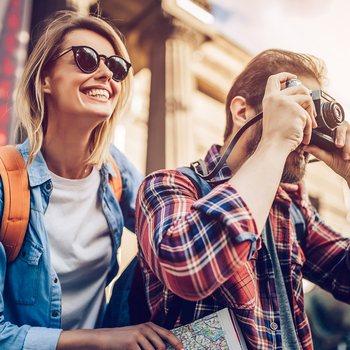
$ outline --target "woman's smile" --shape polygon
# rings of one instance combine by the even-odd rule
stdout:
[[[76,64],[73,51],[70,51],[65,54],[54,61],[55,65],[45,78],[46,86],[44,90],[48,111],[48,125],[57,123],[60,118],[60,124],[65,124],[71,131],[72,125],[72,117],[76,121],[75,125],[84,125],[91,131],[101,122],[110,118],[116,106],[121,90],[121,83],[112,79],[113,74],[110,69],[106,66],[104,58],[100,59],[97,69],[91,73],[84,73]],[[99,53],[109,57],[116,54],[115,50],[108,40],[96,33],[84,29],[80,29],[68,33],[62,45],[63,48],[83,45],[91,47]]]

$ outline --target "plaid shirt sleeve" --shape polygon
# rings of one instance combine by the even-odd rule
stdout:
[[[350,253],[349,238],[343,237],[330,228],[319,218],[318,214],[313,207],[308,207],[307,216],[308,233],[304,249],[305,261],[303,268],[303,276],[322,288],[332,293],[335,298],[350,304]]]
[[[136,205],[136,232],[138,236],[142,256],[160,280],[174,293],[188,300],[200,300],[211,294],[227,280],[232,274],[243,266],[255,250],[260,247],[261,242],[257,232],[256,226],[249,209],[234,189],[227,183],[219,185],[203,198],[198,199],[196,190],[187,177],[175,170],[155,172],[146,178],[140,188]]]

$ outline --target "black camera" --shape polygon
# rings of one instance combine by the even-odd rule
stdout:
[[[330,152],[338,149],[335,145],[335,128],[340,125],[341,125],[345,118],[345,114],[341,105],[333,98],[321,89],[319,90],[310,90],[310,95],[314,102],[317,114],[316,118],[317,128],[313,129],[310,144],[314,144],[320,148]],[[286,82],[286,88],[289,87],[303,84],[297,79],[292,79]]]

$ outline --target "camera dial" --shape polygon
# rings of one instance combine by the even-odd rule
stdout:
[[[321,112],[324,120],[328,127],[328,128],[333,129],[340,125],[344,120],[344,111],[342,107],[339,103],[335,102],[326,102],[322,104],[321,108]]]
[[[292,79],[288,80],[285,84],[286,84],[286,88],[298,85],[302,85],[302,82],[300,80],[296,79]]]

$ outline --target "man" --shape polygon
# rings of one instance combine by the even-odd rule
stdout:
[[[311,132],[317,125],[315,107],[308,90],[321,89],[325,78],[325,69],[322,61],[312,56],[279,50],[267,50],[253,59],[235,81],[227,98],[227,123],[223,148],[213,145],[204,160],[209,171],[213,170],[235,133],[259,112],[263,111],[263,119],[243,134],[220,171],[210,182],[213,191],[199,199],[195,188],[189,179],[176,170],[164,170],[153,173],[146,178],[139,191],[136,214],[141,263],[144,270],[147,292],[154,322],[162,324],[171,304],[174,293],[185,299],[197,301],[194,320],[224,307],[230,307],[235,313],[249,349],[313,349],[312,340],[303,301],[302,276],[307,278],[332,293],[339,300],[350,301],[349,241],[331,230],[320,219],[317,213],[304,198],[302,186],[296,186],[304,175],[309,152],[323,161],[350,183],[350,166],[348,162],[350,151],[348,124],[344,124],[337,129],[336,145],[340,150],[332,154],[310,145]],[[306,217],[305,245],[299,246],[290,213],[292,201]],[[303,84],[285,88],[285,81],[299,78]],[[280,186],[281,182],[291,183],[288,193]]]

